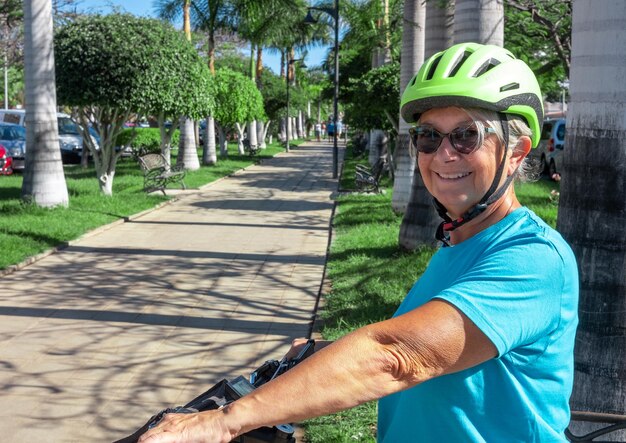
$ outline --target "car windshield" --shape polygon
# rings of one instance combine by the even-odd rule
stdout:
[[[21,140],[25,140],[25,131],[23,127],[17,126],[6,126],[2,125],[4,126],[0,126],[0,140],[8,140],[12,141]]]
[[[78,126],[75,122],[68,117],[58,117],[58,128],[59,134],[64,135],[80,135],[79,131]]]

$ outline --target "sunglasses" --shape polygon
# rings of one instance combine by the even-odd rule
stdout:
[[[447,133],[442,133],[430,126],[425,125],[410,128],[409,132],[411,140],[418,152],[426,154],[431,154],[436,152],[440,146],[443,140],[447,137],[453,148],[458,152],[465,155],[472,153],[482,145],[483,137],[483,133],[495,133],[495,129],[488,127],[484,127],[481,131],[474,125],[458,127]]]

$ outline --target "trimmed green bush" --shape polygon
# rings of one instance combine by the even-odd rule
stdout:
[[[117,138],[116,142],[116,146],[128,147],[132,148],[133,156],[139,157],[148,153],[160,153],[161,136],[159,128],[128,128],[123,130]],[[176,130],[172,138],[172,145],[177,146],[179,142],[179,131]]]

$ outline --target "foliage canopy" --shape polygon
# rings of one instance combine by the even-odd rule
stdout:
[[[159,20],[135,17],[127,14],[113,14],[105,16],[85,16],[60,28],[55,35],[55,52],[57,91],[59,101],[64,104],[79,106],[95,106],[128,110],[140,113],[164,114],[174,116],[185,115],[194,118],[202,118],[209,114],[213,106],[213,86],[208,68],[192,46],[172,27]]]
[[[242,74],[226,68],[216,70],[215,76],[216,90],[216,107],[213,115],[215,119],[223,125],[232,125],[236,123],[242,123],[264,117],[263,102],[263,98],[253,81]]]

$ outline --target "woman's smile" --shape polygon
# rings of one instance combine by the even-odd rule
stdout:
[[[471,173],[471,172],[446,173],[441,172],[435,172],[438,177],[444,180],[451,181],[457,181],[464,178],[468,177]]]

